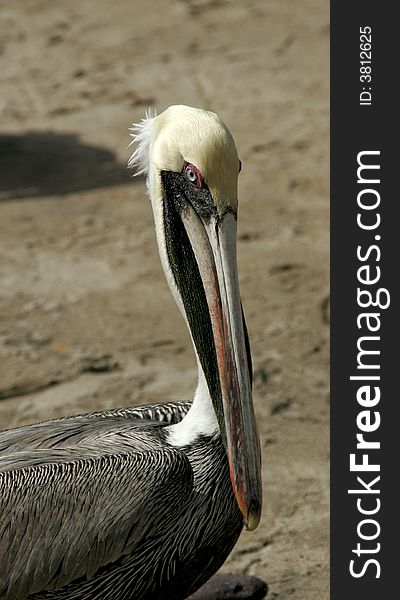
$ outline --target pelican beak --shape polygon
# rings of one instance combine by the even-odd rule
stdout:
[[[218,407],[222,400],[222,416],[216,410],[223,439],[227,450],[232,486],[247,529],[252,530],[258,526],[260,519],[262,495],[261,476],[261,453],[252,400],[251,379],[251,359],[246,327],[240,299],[236,255],[236,213],[230,210],[220,217],[215,214],[201,217],[191,204],[187,203],[180,212],[181,219],[192,248],[202,282],[207,303],[215,349],[220,391],[220,398],[219,402],[213,398],[214,406]],[[210,392],[213,397],[212,382]]]

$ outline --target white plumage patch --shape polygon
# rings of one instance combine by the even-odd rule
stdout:
[[[209,391],[202,368],[199,364],[199,379],[193,402],[190,409],[181,421],[167,427],[168,435],[168,442],[175,447],[183,447],[194,443],[199,436],[204,435],[212,438],[218,434],[219,428]]]
[[[157,115],[156,110],[151,108],[146,110],[145,116],[140,123],[134,123],[130,129],[130,136],[133,138],[129,146],[133,144],[137,144],[136,149],[131,156],[128,162],[128,167],[137,169],[133,176],[143,175],[147,175],[149,170],[150,151],[152,142],[153,142],[156,135],[153,125],[154,124],[153,120]]]
[[[149,192],[151,197],[155,195],[160,199],[159,176],[161,171],[181,172],[185,162],[193,164],[200,172],[221,215],[228,206],[237,209],[237,179],[239,171],[239,159],[232,135],[218,116],[213,112],[182,105],[175,105],[168,108],[156,117],[155,111],[147,111],[146,116],[142,121],[131,128],[131,134],[137,146],[127,165],[136,168],[136,175],[147,175]]]

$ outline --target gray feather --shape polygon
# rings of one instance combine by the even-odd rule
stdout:
[[[116,410],[65,418],[0,433],[0,598],[19,600],[29,597],[39,599],[109,598],[115,600],[148,598],[183,599],[223,563],[242,528],[241,519],[230,485],[225,452],[219,439],[201,440],[192,447],[179,451],[167,445],[162,430],[168,424],[179,421],[190,408],[190,402]]]

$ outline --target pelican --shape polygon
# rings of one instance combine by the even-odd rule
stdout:
[[[137,146],[129,164],[147,176],[147,187],[153,210],[159,253],[169,287],[188,326],[198,366],[198,382],[193,401],[111,410],[62,418],[0,433],[0,598],[18,600],[26,598],[43,599],[177,600],[187,598],[220,568],[235,544],[243,527],[253,531],[260,521],[261,503],[260,448],[252,402],[250,348],[239,292],[236,255],[237,185],[240,163],[232,135],[216,113],[184,106],[172,106],[157,116],[149,113],[132,131]]]

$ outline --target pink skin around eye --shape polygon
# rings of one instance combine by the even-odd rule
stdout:
[[[191,169],[194,172],[196,176],[196,180],[195,184],[198,190],[199,189],[200,190],[203,186],[204,185],[204,181],[202,176],[198,168],[192,164],[190,163],[185,162],[183,168],[182,172],[185,172],[187,168]]]

